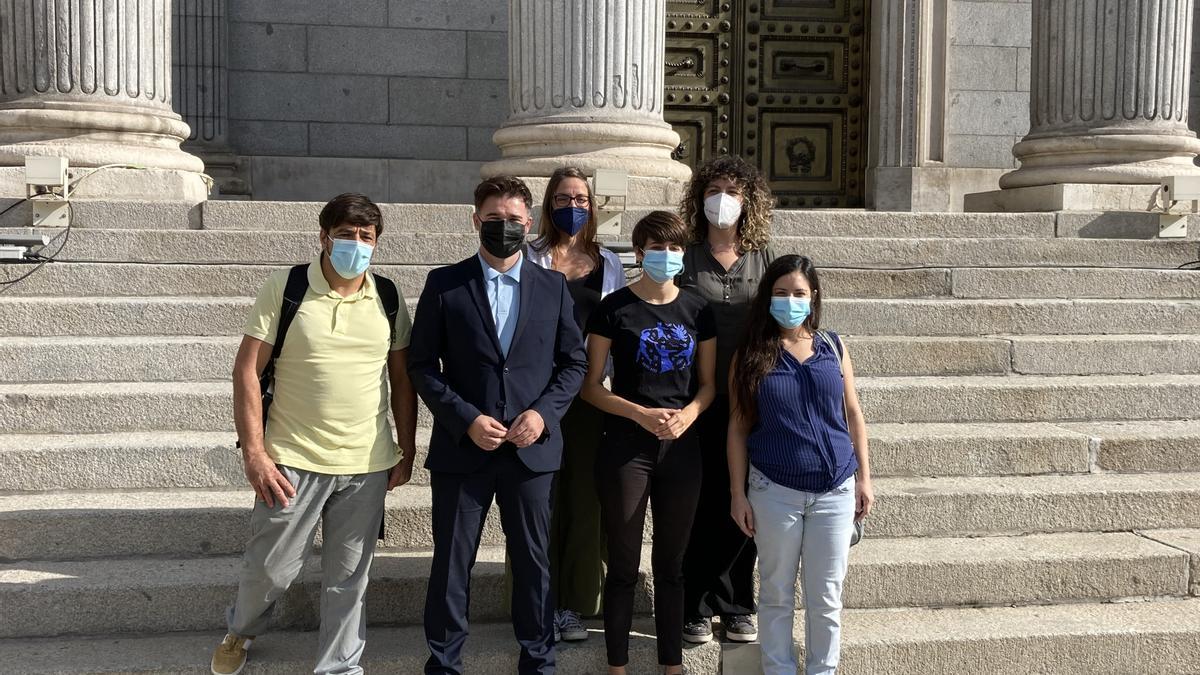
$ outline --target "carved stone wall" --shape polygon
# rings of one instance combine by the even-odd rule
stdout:
[[[226,0],[173,0],[174,68],[173,93],[175,108],[191,129],[189,144],[198,148],[225,150],[227,145],[228,123],[227,44],[228,34],[226,11]]]

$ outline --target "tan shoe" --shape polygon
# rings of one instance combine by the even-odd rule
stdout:
[[[247,660],[247,651],[252,641],[251,637],[244,637],[231,634],[227,634],[221,643],[214,652],[211,662],[211,674],[216,675],[238,675],[243,669]]]

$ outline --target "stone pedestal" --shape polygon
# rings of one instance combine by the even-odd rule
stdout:
[[[573,165],[586,169],[607,168],[624,170],[635,176],[682,181],[690,177],[690,168],[670,158],[680,139],[663,118],[665,26],[665,0],[509,0],[509,119],[492,137],[503,157],[482,167],[483,175],[547,176],[560,166]]]
[[[1030,133],[1012,150],[1022,165],[1000,179],[1001,192],[969,196],[968,208],[990,204],[1002,210],[1100,210],[1118,203],[1126,207],[1152,204],[1160,179],[1172,175],[1200,175],[1193,158],[1200,152],[1200,140],[1187,128],[1193,0],[1033,0]]]
[[[24,156],[66,156],[78,177],[79,169],[114,164],[135,164],[144,170],[122,170],[120,180],[98,176],[81,183],[77,196],[202,201],[208,192],[201,175],[204,162],[179,148],[191,131],[171,107],[171,9],[169,0],[78,0],[69,3],[50,0],[25,0],[0,4],[0,142],[0,196],[24,196]]]

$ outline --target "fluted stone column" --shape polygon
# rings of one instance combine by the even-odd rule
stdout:
[[[1007,190],[1043,186],[1082,185],[1074,191],[1086,202],[1072,205],[1070,195],[1059,189],[1061,209],[1151,208],[1151,194],[1164,176],[1200,173],[1193,160],[1200,151],[1200,141],[1188,127],[1189,73],[1191,58],[1193,0],[1033,0],[1030,133],[1013,149],[1022,166],[1001,178],[1000,185]],[[1096,186],[1114,186],[1107,191]]]
[[[201,158],[215,182],[212,197],[248,194],[248,185],[239,175],[240,170],[238,158],[229,144],[228,133],[228,110],[229,102],[227,69],[228,43],[227,0],[173,0],[173,101],[175,109],[192,131],[184,145],[185,149]]]
[[[82,183],[77,195],[197,201],[205,198],[202,160],[181,150],[180,143],[189,136],[189,128],[171,108],[172,53],[170,0],[21,0],[0,3],[0,195],[24,194],[23,169],[25,155],[57,155],[67,157],[72,167],[96,167],[109,164],[135,164],[146,170],[107,170]]]
[[[623,169],[636,176],[681,180],[690,177],[690,168],[670,158],[680,139],[663,118],[665,27],[665,0],[509,0],[509,119],[492,137],[503,157],[484,166],[484,175],[504,173],[526,176],[548,176],[556,168],[570,163],[586,169],[605,168]]]
[[[175,107],[192,131],[186,142],[193,148],[228,152],[228,90],[226,64],[227,50],[226,0],[173,0],[174,69],[173,94]]]

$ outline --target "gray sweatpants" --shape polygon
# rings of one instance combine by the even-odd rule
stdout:
[[[228,632],[241,636],[259,636],[268,629],[274,604],[298,576],[313,545],[318,519],[323,520],[321,620],[317,663],[313,673],[320,675],[354,675],[364,672],[358,664],[365,646],[365,591],[383,513],[388,471],[357,475],[326,475],[280,466],[280,470],[297,490],[286,509],[277,502],[273,508],[256,499],[251,520],[251,537],[245,550],[236,604],[227,611]]]

